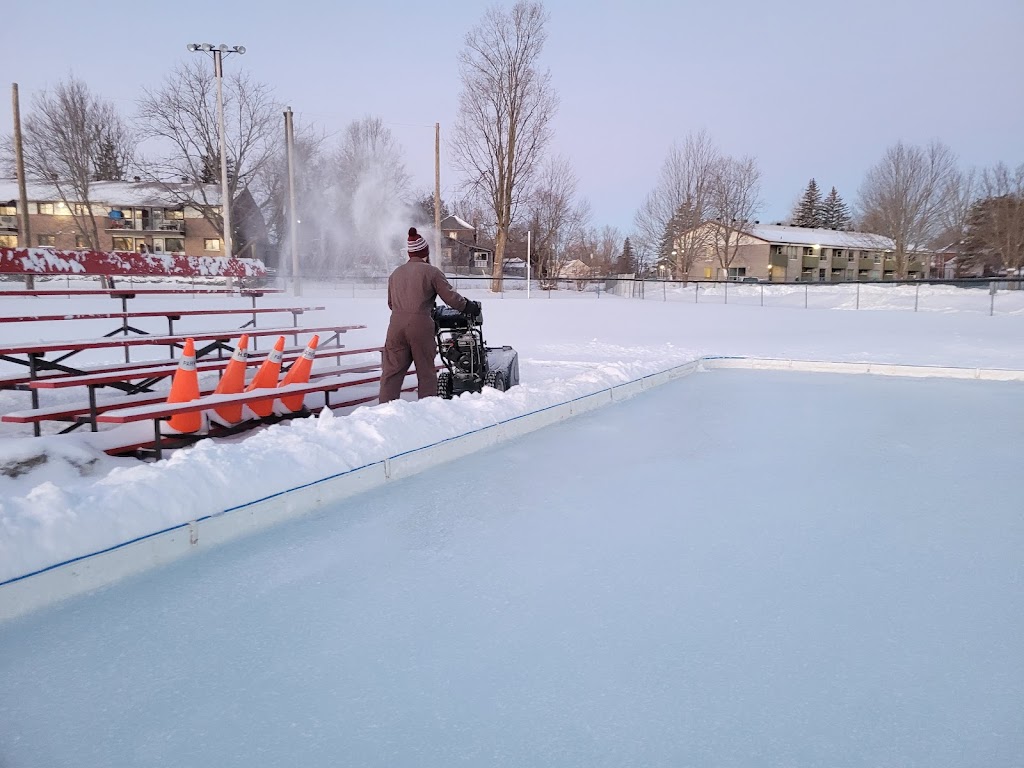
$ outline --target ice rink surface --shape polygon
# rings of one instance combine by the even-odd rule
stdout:
[[[1019,468],[1024,449],[1024,398],[1019,384],[818,374],[719,371],[694,375],[617,404],[35,615],[0,626],[0,766],[511,766],[1013,766],[1024,761],[1024,575],[1024,497]]]

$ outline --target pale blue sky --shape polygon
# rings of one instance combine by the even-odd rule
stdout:
[[[570,158],[578,173],[581,193],[591,201],[595,225],[613,224],[628,232],[634,212],[653,185],[670,143],[693,129],[706,128],[725,152],[756,155],[763,171],[762,221],[782,219],[811,175],[827,190],[833,183],[851,204],[867,168],[897,139],[916,143],[941,138],[969,165],[1024,162],[1024,3],[1019,0],[869,0],[848,4],[783,0],[774,4],[739,0],[693,3],[550,0],[549,39],[544,58],[561,99],[553,150]],[[32,94],[73,72],[129,113],[143,86],[156,86],[175,63],[191,55],[184,48],[189,41],[246,45],[247,54],[226,59],[225,68],[245,67],[305,120],[315,120],[331,132],[366,114],[382,117],[402,144],[417,189],[433,188],[433,123],[441,122],[443,136],[454,120],[459,86],[456,58],[466,31],[478,21],[488,3],[454,0],[445,3],[379,2],[349,8],[334,2],[179,2],[100,5],[59,0],[41,6],[21,3],[5,10],[5,74],[21,88],[23,113],[30,109]],[[10,92],[0,102],[0,132],[11,131]],[[443,161],[442,187],[450,190],[458,180]]]

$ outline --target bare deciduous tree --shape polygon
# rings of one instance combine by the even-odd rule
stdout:
[[[139,115],[144,138],[158,142],[160,155],[146,163],[147,174],[156,181],[165,183],[167,191],[182,203],[199,204],[205,218],[223,235],[223,219],[219,209],[219,194],[216,200],[202,183],[219,180],[220,161],[215,79],[212,66],[199,60],[190,60],[176,67],[158,90],[146,90],[139,102]],[[281,106],[274,100],[269,87],[254,80],[244,72],[236,71],[223,79],[225,142],[228,165],[228,194],[233,201],[241,190],[249,189],[278,154],[283,135]],[[195,183],[196,187],[187,191],[174,184],[183,180]],[[266,197],[255,201],[263,207]]]
[[[569,246],[582,238],[589,215],[589,207],[586,202],[577,200],[578,180],[570,163],[564,158],[557,157],[548,159],[540,171],[528,206],[530,225],[534,237],[531,261],[535,264],[536,273],[543,278],[557,278],[561,269],[571,258]]]
[[[720,155],[706,131],[688,134],[682,145],[673,144],[663,165],[658,184],[645,200],[635,218],[635,224],[641,243],[651,250],[663,250],[662,259],[673,259],[676,274],[687,275],[697,257],[710,246],[707,229],[698,226],[707,219],[712,178]]]
[[[588,238],[594,245],[592,262],[591,266],[594,273],[602,275],[611,274],[615,264],[622,253],[625,238],[619,229],[610,225],[605,225],[598,231],[591,233]]]
[[[408,222],[412,214],[410,202],[410,177],[406,170],[402,149],[380,118],[368,116],[347,126],[332,167],[336,215],[344,233],[343,241],[338,243],[344,263],[368,271],[380,273],[389,271],[402,249]]]
[[[53,185],[62,202],[67,206],[77,231],[89,248],[96,248],[100,245],[96,217],[104,212],[96,210],[93,198],[93,182],[100,179],[117,180],[133,162],[136,142],[134,136],[112,103],[92,93],[86,84],[72,76],[49,91],[42,92],[34,100],[32,113],[24,120],[23,135],[26,177]]]
[[[935,268],[937,277],[944,277],[945,270],[944,255],[950,247],[958,250],[957,269],[962,270],[966,264],[966,254],[963,247],[967,236],[971,213],[976,200],[978,185],[978,179],[974,169],[965,171],[957,170],[949,176],[944,193],[945,203],[942,207],[940,229],[931,244],[936,257]]]
[[[723,157],[717,160],[711,172],[710,191],[707,209],[708,218],[718,223],[717,227],[709,228],[714,234],[711,243],[711,248],[723,278],[728,277],[728,271],[744,240],[746,230],[753,222],[760,205],[760,170],[754,158],[748,157],[739,158]]]
[[[492,290],[501,291],[504,254],[509,228],[521,203],[526,200],[530,183],[551,135],[550,123],[558,104],[549,73],[539,69],[539,58],[546,38],[545,25],[547,15],[541,3],[519,0],[508,13],[498,8],[488,9],[480,23],[467,34],[464,48],[459,57],[462,86],[452,145],[454,159],[470,186],[477,188],[487,199],[494,216],[496,232]]]
[[[950,181],[958,171],[956,157],[946,145],[936,141],[923,148],[898,142],[887,149],[880,162],[869,170],[860,190],[861,228],[893,239],[895,246],[893,256],[896,263],[897,277],[906,279],[911,256],[914,252],[926,250],[942,226],[944,210],[948,204]]]
[[[982,173],[980,184],[981,199],[972,208],[967,233],[967,250],[976,253],[990,266],[1020,272],[1024,267],[1024,163],[1013,170],[1002,162]]]
[[[308,125],[296,125],[293,156],[296,210],[300,213],[296,235],[300,260],[300,269],[304,275],[312,275],[319,264],[325,261],[326,246],[321,219],[329,218],[330,214],[321,216],[322,200],[328,185],[327,158],[324,149],[325,137],[323,132]],[[268,266],[284,267],[282,274],[291,275],[291,259],[281,259],[281,252],[288,247],[289,227],[287,159],[285,147],[281,146],[273,161],[257,175],[253,185],[260,190],[259,197],[267,201],[264,207],[264,216],[270,241],[275,246],[276,260],[268,259]]]

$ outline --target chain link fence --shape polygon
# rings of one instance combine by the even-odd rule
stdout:
[[[529,299],[574,298],[597,299],[608,295],[635,300],[701,304],[813,309],[868,310],[891,310],[921,312],[947,312],[956,311],[997,315],[1024,314],[1024,278],[1004,278],[834,283],[792,282],[692,281],[648,279],[620,276],[550,280],[528,280],[520,276],[504,276],[501,291],[493,294],[502,298]],[[366,298],[386,296],[388,275],[326,277],[319,275],[300,277],[304,289],[342,297]],[[448,279],[456,290],[491,292],[491,276],[449,274]],[[291,278],[276,276],[267,281],[268,285],[291,290]]]

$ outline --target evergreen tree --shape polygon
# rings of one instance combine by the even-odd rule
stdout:
[[[415,225],[421,227],[432,228],[434,224],[434,196],[433,192],[425,192],[415,200],[413,207],[413,216]],[[440,207],[440,216],[442,221],[449,216],[451,212],[445,200],[442,197]]]
[[[809,182],[796,211],[795,222],[796,226],[812,228],[818,228],[823,226],[822,215],[822,199],[820,191],[813,177]]]
[[[666,226],[659,244],[658,256],[661,261],[668,263],[672,261],[672,255],[678,235],[674,217]]]
[[[204,153],[201,158],[200,178],[198,183],[207,184],[220,184],[221,180],[221,163],[219,153]],[[229,185],[233,185],[235,179],[234,164],[229,157],[227,165],[228,181]]]
[[[629,238],[627,237],[624,242],[622,251],[616,262],[615,269],[617,274],[629,274],[635,272],[635,264],[636,260],[633,248]]]
[[[833,186],[829,194],[825,199],[821,208],[821,227],[839,230],[845,230],[850,227],[851,217],[848,207]]]
[[[684,203],[676,211],[666,225],[659,246],[659,259],[667,263],[674,263],[673,252],[677,250],[680,236],[690,228],[690,212]]]
[[[201,165],[199,182],[203,184],[211,184],[220,182],[220,163],[219,154],[213,153],[203,153],[201,160]]]
[[[113,138],[109,135],[100,136],[97,147],[97,153],[93,164],[94,170],[94,181],[124,181],[126,169]]]

